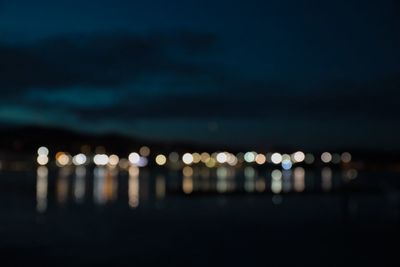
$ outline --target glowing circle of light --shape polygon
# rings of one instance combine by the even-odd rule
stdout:
[[[140,155],[146,157],[148,157],[149,156],[151,152],[150,148],[146,146],[142,146],[139,151]]]
[[[37,163],[40,165],[44,166],[45,165],[49,162],[48,156],[46,155],[40,154],[42,155],[38,155],[37,159]]]
[[[63,152],[58,152],[56,155],[56,160],[58,164],[58,165],[63,166],[69,165],[70,163],[70,156],[67,154]]]
[[[343,163],[350,163],[352,159],[352,155],[348,152],[345,152],[341,154],[341,159]]]
[[[304,161],[305,159],[305,155],[302,151],[298,151],[293,154],[293,158],[294,162],[298,162],[299,163]]]
[[[73,164],[77,166],[79,166],[85,164],[87,160],[87,157],[82,153],[75,155],[72,160]]]
[[[129,154],[128,159],[131,164],[137,165],[139,163],[140,159],[140,155],[138,153],[134,152],[133,152]]]
[[[281,163],[283,169],[286,170],[290,170],[292,167],[292,162],[289,160],[286,159],[282,161],[282,165]]]
[[[266,161],[266,156],[263,154],[258,154],[255,159],[255,162],[259,165],[261,165],[265,163]]]
[[[222,153],[218,153],[216,157],[217,162],[221,164],[226,163],[227,161],[227,157],[226,153],[220,152]]]
[[[117,155],[113,154],[114,155],[110,155],[109,158],[109,165],[113,166],[117,166],[119,162],[119,157]]]
[[[321,158],[322,162],[327,163],[331,162],[332,158],[332,157],[331,153],[327,152],[325,152],[321,154]]]
[[[256,153],[254,152],[246,152],[244,155],[244,159],[247,163],[251,163],[255,161],[256,155]]]
[[[182,157],[182,159],[183,163],[184,163],[188,165],[192,164],[193,162],[193,158],[192,154],[188,153],[185,153]]]
[[[280,164],[282,161],[282,155],[279,153],[273,153],[271,156],[271,162],[275,164]]]
[[[93,159],[93,161],[96,165],[100,166],[104,166],[108,164],[109,160],[109,157],[105,154],[96,154]]]
[[[39,155],[41,155],[48,156],[49,152],[48,148],[43,146],[42,146],[38,148],[37,153]]]
[[[166,164],[167,160],[166,156],[162,154],[160,154],[156,156],[155,161],[157,165],[162,166]]]

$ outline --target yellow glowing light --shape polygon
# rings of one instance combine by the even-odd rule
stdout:
[[[324,163],[328,163],[331,162],[332,158],[332,157],[331,153],[327,152],[324,152],[323,154],[322,152],[321,159]]]
[[[157,155],[155,159],[156,163],[156,164],[161,166],[166,164],[167,160],[166,156],[162,154],[158,154],[160,155]]]
[[[133,164],[137,165],[140,161],[140,155],[138,153],[134,152],[133,152],[129,154],[128,159],[131,164]]]
[[[201,155],[201,162],[206,163],[210,158],[210,154],[206,152],[203,152]]]
[[[271,156],[271,162],[275,164],[280,164],[282,161],[282,155],[279,153],[273,153]]]
[[[185,176],[182,181],[182,188],[185,194],[189,194],[193,192],[193,178],[189,176]]]
[[[146,146],[142,146],[139,151],[140,155],[144,157],[148,157],[149,156],[151,151],[150,152],[150,148]]]
[[[182,160],[185,164],[189,165],[193,163],[193,158],[192,154],[188,153],[185,153],[182,158]]]
[[[266,156],[263,154],[258,154],[255,159],[255,162],[260,165],[264,164],[266,161]]]
[[[192,176],[193,174],[193,169],[191,167],[187,166],[185,166],[182,171],[183,175],[186,176]]]
[[[113,154],[114,155],[110,155],[109,158],[109,165],[113,166],[117,166],[119,162],[119,157],[117,155]]]
[[[205,164],[208,168],[212,168],[215,167],[216,163],[216,160],[210,157],[209,159]]]
[[[193,158],[193,163],[197,164],[198,163],[201,161],[201,155],[198,153],[196,152],[192,154]]]
[[[37,153],[40,157],[40,155],[47,156],[48,156],[49,152],[48,148],[43,146],[41,147],[39,147],[37,151]]]
[[[298,162],[299,163],[304,161],[305,159],[305,155],[302,151],[298,151],[293,154],[293,159],[291,159],[295,162]]]
[[[46,165],[49,161],[48,156],[43,154],[39,154],[37,158],[37,162],[38,164],[44,166],[42,165]]]

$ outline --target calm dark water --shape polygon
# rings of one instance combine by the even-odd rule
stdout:
[[[243,172],[227,169],[210,170],[198,169],[186,169],[184,176],[181,171],[149,170],[112,171],[104,169],[48,169],[44,168],[26,171],[0,171],[0,178],[0,266],[165,266],[206,266],[210,265],[245,266],[399,266],[398,247],[400,234],[400,176],[396,173],[328,169],[296,169],[289,171],[246,168]]]

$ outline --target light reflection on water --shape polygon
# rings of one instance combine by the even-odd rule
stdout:
[[[46,211],[48,204],[48,192],[55,191],[57,205],[63,205],[68,202],[69,198],[78,204],[87,202],[91,197],[94,205],[103,205],[110,203],[126,201],[130,208],[137,208],[142,201],[146,202],[151,195],[157,200],[162,200],[170,195],[185,194],[230,194],[234,193],[245,194],[281,194],[315,192],[330,192],[337,189],[349,182],[357,176],[357,171],[352,169],[343,171],[326,167],[321,170],[316,169],[306,170],[300,166],[292,170],[261,170],[250,167],[246,167],[242,172],[233,168],[221,167],[211,171],[207,168],[195,168],[187,167],[181,172],[177,171],[173,172],[159,173],[153,176],[149,174],[149,170],[141,170],[135,166],[131,166],[127,172],[116,168],[96,167],[92,169],[81,166],[74,168],[60,168],[55,176],[55,186],[51,189],[53,177],[46,166],[37,167],[36,194],[37,211],[41,213]]]

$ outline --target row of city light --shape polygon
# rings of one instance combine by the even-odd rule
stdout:
[[[199,153],[185,153],[181,156],[176,152],[172,152],[168,154],[156,154],[153,161],[159,166],[163,166],[168,163],[173,164],[177,164],[181,162],[185,165],[189,165],[202,163],[206,166],[210,168],[225,164],[233,167],[243,163],[248,164],[253,164],[262,165],[267,163],[271,163],[275,165],[281,165],[283,169],[291,169],[294,164],[300,163],[313,164],[315,161],[315,156],[310,153],[305,154],[302,150],[291,154],[282,154],[277,152],[264,154],[251,151],[250,152],[234,154],[227,152],[216,152],[211,154],[207,152]],[[91,159],[86,155],[82,153],[77,154],[73,156],[65,152],[57,152],[55,156],[56,164],[61,167],[71,165],[77,166],[90,164],[91,162],[98,166],[109,166],[114,167],[118,166],[125,169],[132,165],[140,167],[146,167],[149,163],[150,149],[146,146],[145,149],[141,148],[139,153],[133,152],[129,154],[128,158],[121,158],[117,155],[113,154],[109,155],[102,153],[95,154]],[[341,154],[325,152],[320,155],[322,163],[331,163],[335,164],[344,163],[349,163],[352,158],[351,154],[347,152]],[[47,165],[49,162],[49,149],[41,146],[38,150],[37,163],[40,165]]]

